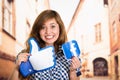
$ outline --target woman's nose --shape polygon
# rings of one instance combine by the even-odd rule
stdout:
[[[50,28],[46,28],[46,32],[48,35],[51,31],[51,29]]]

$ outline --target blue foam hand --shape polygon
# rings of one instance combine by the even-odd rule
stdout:
[[[80,53],[80,51],[79,47],[77,43],[77,41],[73,40],[68,42],[67,42],[62,45],[63,52],[66,58],[66,59],[70,59],[74,56],[79,57]]]
[[[49,68],[54,66],[55,65],[55,61],[54,54],[55,56],[54,51],[54,47],[52,46],[50,46],[43,48],[40,49],[38,45],[37,43],[36,45],[36,42],[33,37],[30,41],[30,45],[31,49],[30,48],[31,51],[29,52],[33,55],[31,56],[30,56],[29,60],[34,70],[41,70],[41,71]]]
[[[41,71],[46,70],[50,68],[55,66],[55,61],[56,61],[54,57],[55,53],[54,55],[54,47],[53,46],[49,46],[44,48],[41,48],[39,47],[37,42],[35,38],[30,38],[28,42],[30,46],[30,54],[32,54],[28,59],[28,61],[26,62],[22,62],[20,66],[20,70],[21,74],[25,77],[31,74]]]

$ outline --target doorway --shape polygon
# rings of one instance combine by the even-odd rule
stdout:
[[[107,61],[103,58],[96,58],[93,62],[94,72],[94,76],[108,76],[108,65]]]

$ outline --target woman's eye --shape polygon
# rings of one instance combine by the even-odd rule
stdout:
[[[45,25],[44,27],[43,25],[41,29],[45,29]]]
[[[54,28],[57,26],[53,25],[50,27]]]

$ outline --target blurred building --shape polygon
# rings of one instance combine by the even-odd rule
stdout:
[[[110,49],[111,52],[110,57],[111,74],[112,80],[120,80],[120,0],[109,0],[109,7],[110,15],[109,13],[110,19],[109,17],[110,22],[109,20],[110,28],[110,42],[111,46],[110,44],[111,51]]]
[[[79,11],[79,7],[76,11],[77,14],[72,18],[75,20],[71,21],[69,28],[68,35],[69,35],[69,39],[76,39],[78,42],[80,46],[81,50],[82,68],[81,70],[82,70],[83,77],[100,76],[107,76],[111,77],[112,80],[120,80],[120,0],[96,0],[90,1],[86,0],[85,4],[84,4],[82,9]],[[86,4],[89,3],[88,5]],[[78,10],[79,12],[77,12]],[[74,33],[76,34],[73,34]]]
[[[45,9],[49,9],[49,5],[48,0],[0,0],[0,80],[7,80],[10,75],[11,74],[14,67],[15,58],[19,51],[20,52],[24,47],[24,43],[29,33],[35,18],[41,11]]]
[[[71,23],[69,27],[68,36],[69,36],[69,40],[72,39],[76,39],[78,42],[80,46],[81,52],[81,56],[80,56],[82,60],[82,71],[83,77],[103,76],[110,76],[111,72],[110,67],[110,61],[109,57],[110,53],[110,43],[109,26],[109,13],[108,0],[85,0],[85,2],[82,7],[80,11],[78,6],[77,10],[76,11],[76,15],[74,15],[73,19],[74,19]]]

